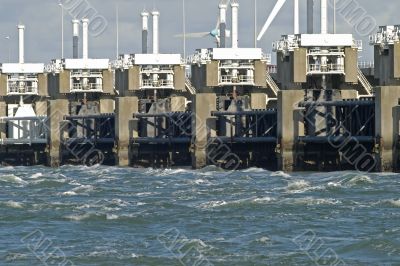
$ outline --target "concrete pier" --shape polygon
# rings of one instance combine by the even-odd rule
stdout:
[[[100,98],[100,113],[105,114],[110,113],[114,113],[114,99],[110,98]]]
[[[134,131],[138,129],[133,128],[133,114],[138,112],[138,97],[117,97],[116,100],[116,120],[115,124],[117,149],[116,159],[117,165],[122,166],[129,166],[130,164],[129,144],[131,138],[134,134]]]
[[[398,108],[395,108],[399,105],[400,91],[400,86],[385,86],[376,88],[376,95],[375,110],[376,114],[375,121],[376,131],[376,136],[379,142],[379,150],[376,157],[377,169],[375,170],[383,172],[392,171],[396,170],[396,166],[397,160],[396,155],[396,146],[399,134],[399,119]]]
[[[196,169],[202,168],[207,165],[207,151],[209,136],[211,135],[215,135],[215,120],[211,116],[211,112],[216,110],[216,95],[212,93],[201,93],[194,96],[193,107],[194,117],[192,121],[193,150],[192,153],[192,167]]]
[[[1,139],[5,139],[6,137],[6,131],[7,127],[6,126],[6,122],[0,122],[0,137]],[[3,117],[7,116],[7,105],[6,103],[1,101],[0,104],[0,116]]]
[[[65,115],[68,114],[68,109],[69,105],[68,100],[64,99],[59,99],[55,100],[50,100],[48,106],[49,106],[47,116],[48,114],[48,124],[50,131],[50,141],[48,159],[48,165],[52,167],[56,167],[60,166],[61,162],[61,133],[62,131],[61,124]]]
[[[298,114],[297,108],[297,104],[304,99],[304,91],[300,90],[284,90],[278,92],[278,139],[280,146],[279,145],[278,164],[278,169],[289,172],[294,170],[296,163],[296,148],[296,138],[302,134],[300,125],[300,118]]]

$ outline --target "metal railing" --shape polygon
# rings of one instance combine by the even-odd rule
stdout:
[[[142,80],[141,85],[142,88],[170,88],[174,86],[174,84],[173,80],[159,79],[156,81],[152,80],[148,80],[144,79],[146,80]]]
[[[254,83],[254,76],[242,75],[235,76],[231,75],[221,75],[220,82],[221,83]]]
[[[370,68],[374,68],[374,62],[372,61],[361,61],[363,62],[358,62],[358,67],[361,69]]]
[[[344,73],[344,65],[342,64],[329,64],[325,65],[317,64],[309,64],[308,67],[308,73],[329,73],[331,72],[336,73],[341,72],[339,73]]]
[[[88,91],[99,91],[99,92],[103,91],[103,87],[102,84],[92,83],[84,84],[78,83],[76,83],[72,85],[71,92],[75,92],[77,91],[81,92]]]
[[[27,86],[29,85],[20,86],[20,84],[11,83],[13,84],[8,83],[7,92],[8,95],[12,95],[12,94],[16,95],[33,94],[35,95],[38,94],[38,87],[36,86]]]
[[[0,139],[0,144],[45,144],[48,142],[49,132],[49,128],[47,125],[47,116],[37,116],[33,117],[0,117],[0,123],[4,123],[7,125],[8,131],[7,137],[3,139]]]

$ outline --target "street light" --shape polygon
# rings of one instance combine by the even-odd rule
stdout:
[[[64,56],[64,10],[63,5],[60,1],[59,5],[61,9],[61,28],[62,26],[61,33],[61,57],[63,60]]]
[[[4,38],[8,40],[8,61],[10,64],[11,58],[10,60],[11,54],[10,56],[11,52],[11,48],[10,43],[11,39],[10,36],[7,36]]]

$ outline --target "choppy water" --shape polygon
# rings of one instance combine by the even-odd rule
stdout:
[[[361,174],[353,172],[287,174],[256,169],[227,173],[214,168],[208,168],[200,171],[180,170],[127,169],[97,166],[92,168],[67,166],[56,170],[42,167],[24,168],[0,168],[0,265],[251,265],[400,265],[400,176],[396,174]]]

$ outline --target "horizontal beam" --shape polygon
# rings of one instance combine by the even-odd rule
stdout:
[[[191,112],[167,112],[165,113],[150,114],[148,113],[135,113],[133,114],[133,118],[144,118],[161,117],[172,117],[182,115],[190,115],[193,113]]]
[[[277,137],[216,137],[211,139],[214,142],[221,141],[224,143],[277,143]]]
[[[309,101],[301,102],[299,103],[299,107],[305,107],[324,106],[335,106],[339,107],[354,106],[373,106],[375,105],[375,101],[369,100],[357,100],[353,101]]]
[[[114,118],[115,116],[115,114],[96,114],[94,115],[87,115],[81,116],[77,115],[69,116],[64,116],[64,120],[68,120],[89,119],[109,118]]]
[[[47,144],[48,142],[47,138],[43,138],[45,139],[1,139],[0,142],[1,145],[12,145],[35,144]]]
[[[264,115],[273,114],[277,114],[277,110],[273,109],[269,110],[251,111],[241,111],[233,112],[219,111],[215,111],[211,112],[211,115],[214,116],[227,116],[246,115]]]
[[[373,143],[375,142],[375,137],[371,136],[347,136],[349,137],[343,136],[323,136],[317,137],[311,136],[308,136],[304,137],[299,137],[298,140],[299,142],[308,143],[324,144],[327,143],[354,142]]]
[[[174,138],[158,138],[145,137],[141,138],[135,138],[131,139],[132,144],[133,143],[146,144],[160,144],[171,143],[175,143],[180,144],[178,143],[184,144],[188,143],[187,144],[191,143],[192,138],[188,137]]]

